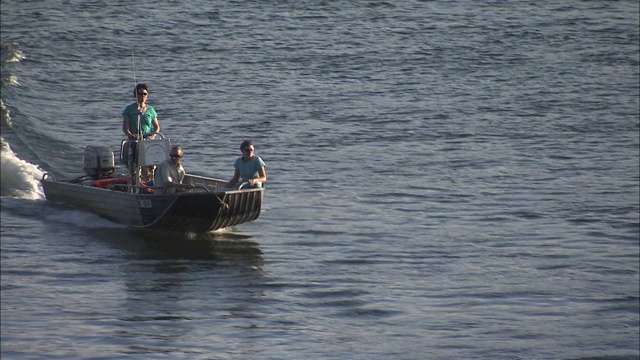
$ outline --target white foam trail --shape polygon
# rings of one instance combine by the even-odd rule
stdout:
[[[37,166],[21,159],[12,151],[9,144],[2,138],[0,138],[1,144],[1,170],[0,174],[1,182],[1,194],[3,195],[32,200],[41,199],[45,198],[40,183],[43,173]]]
[[[10,74],[7,79],[7,83],[10,85],[15,86],[21,85],[20,84],[16,75],[12,74]]]
[[[9,110],[1,99],[0,100],[0,113],[4,122],[4,126],[5,125],[10,128],[12,127],[10,112]]]
[[[15,50],[11,57],[6,60],[7,63],[16,63],[26,58],[23,52],[19,50]],[[15,43],[15,42],[10,45],[16,46],[19,44]]]
[[[66,224],[71,224],[79,227],[95,229],[102,228],[126,228],[126,226],[109,221],[98,216],[81,210],[63,210],[53,214],[49,214],[44,217],[49,221],[53,221]]]

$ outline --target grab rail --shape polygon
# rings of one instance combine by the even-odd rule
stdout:
[[[129,189],[135,189],[142,190],[142,191],[146,189],[159,190],[164,190],[167,188],[165,187],[141,186],[131,185],[127,184],[114,184],[107,187],[107,188],[113,191],[120,189],[119,191],[126,191]],[[208,193],[212,193],[211,192],[207,187],[200,185],[195,185],[193,189],[201,189]]]
[[[239,185],[237,189],[239,190],[243,188],[245,185],[249,185],[248,182],[243,182],[243,183]]]

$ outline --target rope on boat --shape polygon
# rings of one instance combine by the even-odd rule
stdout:
[[[220,207],[226,210],[229,209],[229,205],[226,203],[214,192],[214,194],[219,201]]]

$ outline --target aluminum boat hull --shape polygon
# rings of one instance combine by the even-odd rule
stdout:
[[[170,194],[155,194],[133,193],[128,185],[115,185],[108,188],[96,187],[86,182],[58,181],[46,175],[41,180],[47,200],[73,206],[96,214],[101,217],[130,227],[188,232],[206,232],[233,226],[255,220],[259,217],[265,189],[257,188],[236,190],[223,188],[227,181],[194,175],[186,175],[184,182],[197,186],[193,191]]]

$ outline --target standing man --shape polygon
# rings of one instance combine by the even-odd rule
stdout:
[[[122,114],[123,118],[122,125],[122,130],[129,139],[136,140],[143,140],[138,138],[138,126],[139,124],[142,135],[153,140],[160,131],[160,127],[155,109],[146,103],[149,95],[149,87],[145,84],[137,84],[134,90],[134,97],[136,97],[136,102],[129,105],[125,108]]]

